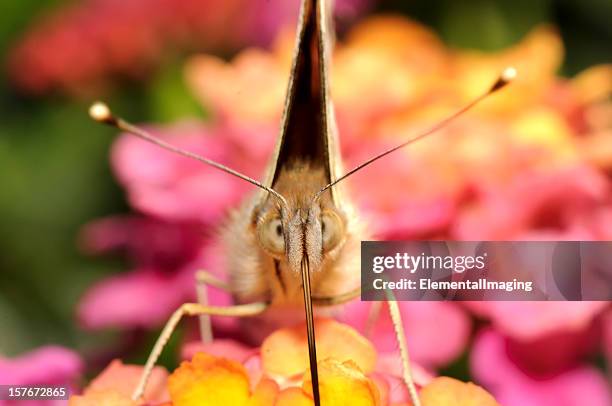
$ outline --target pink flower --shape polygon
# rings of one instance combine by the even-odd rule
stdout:
[[[406,332],[406,339],[413,360],[424,367],[432,369],[447,365],[461,354],[467,346],[470,333],[470,321],[466,314],[455,304],[443,302],[398,302]],[[389,353],[389,365],[395,364],[395,369],[399,368],[399,360],[397,356],[397,342],[387,307],[383,305],[376,323],[372,326],[370,339],[380,353]],[[338,319],[363,332],[366,328],[372,302],[364,302],[356,301],[346,305]]]
[[[14,358],[0,357],[0,382],[4,385],[57,385],[66,386],[72,391],[80,378],[84,368],[83,362],[78,354],[71,350],[57,346],[43,346]],[[42,406],[58,406],[65,403],[65,401],[27,401],[11,402],[7,401],[1,405]]]
[[[541,386],[541,396],[547,397],[547,387],[553,392],[556,385],[565,385],[566,381],[574,382],[578,388],[580,380],[588,380],[590,376],[597,376],[585,365],[585,360],[597,351],[600,343],[602,312],[610,305],[606,302],[471,302],[466,304],[479,315],[490,318],[494,329],[485,334],[475,343],[473,372],[477,378],[481,379],[483,384],[491,389],[502,385],[504,391],[522,391],[522,389],[513,387],[513,382],[523,382],[519,385]],[[486,356],[476,352],[479,345],[483,345],[482,354],[486,354],[493,348],[502,348],[507,359],[504,365],[512,371],[512,383],[503,377],[494,380],[488,375],[484,365]],[[517,396],[509,406],[522,404]],[[580,404],[568,401],[567,405]],[[490,344],[499,341],[504,344]],[[488,361],[492,366],[495,361]]]
[[[171,221],[190,221],[202,224],[217,224],[230,207],[235,207],[247,191],[251,191],[251,185],[204,164],[172,153],[133,137],[126,135],[118,139],[112,151],[112,164],[117,177],[128,193],[128,198],[133,207],[145,213]],[[179,125],[163,131],[160,137],[177,146],[224,164],[237,170],[248,173],[257,172],[264,164],[249,159],[248,151],[244,151],[229,138],[224,127],[217,127],[212,130],[192,125]]]
[[[361,172],[356,173],[349,182],[353,197],[361,210],[360,214],[366,221],[372,234],[377,238],[389,240],[424,238],[446,234],[457,213],[460,190],[454,185],[450,185],[443,179],[444,175],[434,171],[429,171],[430,167],[417,157],[396,154],[385,157],[384,162],[377,162]],[[374,141],[362,142],[349,138],[346,143],[345,154],[348,162],[345,166],[352,168],[372,156],[375,151],[381,151],[393,146],[389,143],[383,143]],[[376,185],[376,193],[364,193],[370,185]],[[355,145],[349,144],[355,141]]]
[[[95,221],[83,228],[80,242],[83,250],[89,254],[124,254],[133,262],[139,265],[170,272],[179,267],[196,259],[205,238],[202,234],[201,226],[196,223],[182,222],[171,222],[146,216],[136,215],[103,218]]]
[[[604,317],[603,323],[604,329],[604,346],[603,344],[605,354],[607,358],[608,364],[610,366],[612,366],[612,310],[608,310]]]
[[[469,302],[467,304],[476,314],[490,319],[494,328],[504,335],[519,341],[526,341],[538,339],[551,334],[567,332],[572,333],[587,330],[593,323],[598,315],[608,306],[608,302]]]
[[[131,396],[141,377],[143,372],[143,366],[127,365],[116,359],[111,362],[106,368],[89,383],[81,395],[70,396],[70,406],[127,405],[160,405],[169,399],[167,384],[168,373],[165,368],[157,366],[153,369],[144,393],[143,394],[142,402],[130,402]]]
[[[128,328],[140,327],[153,328],[165,322],[172,312],[183,303],[196,301],[195,271],[206,270],[222,277],[219,272],[223,267],[214,243],[204,235],[202,226],[192,222],[169,222],[149,217],[135,216],[112,217],[92,222],[83,229],[81,241],[86,252],[97,254],[120,252],[131,260],[133,270],[104,279],[93,285],[80,300],[77,311],[79,320],[84,327],[94,329],[113,327]],[[221,306],[231,304],[231,298],[226,292],[213,288],[208,288],[210,303]],[[217,328],[221,331],[232,330],[238,321],[230,318],[214,318]]]
[[[113,327],[138,327],[151,328],[162,324],[169,316],[173,310],[177,308],[189,298],[193,296],[190,291],[193,287],[193,273],[188,276],[180,272],[177,276],[168,277],[147,269],[142,269],[106,279],[91,288],[83,298],[78,308],[78,317],[84,327],[94,329]]]
[[[586,212],[586,207],[596,207],[605,202],[610,193],[610,186],[606,178],[596,171],[586,166],[575,166],[549,173],[525,170],[516,174],[514,180],[507,184],[479,184],[476,189],[473,203],[460,214],[452,233],[458,239],[469,239],[477,237],[481,239],[547,239],[588,240],[605,239],[605,235],[591,224],[587,223],[581,214]]]
[[[476,380],[487,387],[504,406],[577,406],[581,405],[598,406],[608,406],[612,400],[610,387],[602,373],[593,367],[582,366],[566,369],[544,379],[530,374],[512,361],[514,355],[508,339],[491,330],[484,330],[477,338],[471,354],[471,368]]]
[[[199,227],[193,225],[170,223],[149,218],[132,216],[103,219],[88,225],[83,232],[83,245],[89,252],[104,253],[121,250],[126,253],[133,263],[134,271],[113,276],[94,285],[81,300],[78,309],[78,316],[83,325],[88,328],[117,327],[151,327],[162,323],[172,311],[187,299],[193,296],[194,273],[197,267],[193,263],[197,260],[203,241]]]
[[[14,358],[8,358],[0,356],[0,381],[4,384],[20,385],[37,384],[62,384],[72,382],[82,371],[83,365],[79,356],[73,351],[57,346],[44,346],[31,351]]]
[[[195,272],[200,269],[223,275],[213,241],[207,235],[210,228],[218,227],[229,207],[235,206],[250,188],[248,184],[232,178],[215,169],[171,153],[128,136],[122,136],[115,145],[112,154],[113,167],[119,180],[125,186],[131,205],[150,216],[115,217],[95,222],[84,228],[82,245],[89,253],[122,252],[131,259],[133,271],[106,279],[93,286],[82,299],[78,311],[79,319],[87,328],[120,327],[153,327],[163,323],[181,303],[195,300]],[[222,162],[246,172],[252,171],[251,166],[258,166],[257,162],[242,156],[240,147],[223,138],[209,135],[211,131],[200,126],[182,125],[168,130],[162,137],[179,146]],[[211,289],[210,302],[219,305],[230,303],[229,295],[217,289]],[[221,329],[235,324],[228,318],[215,318]]]

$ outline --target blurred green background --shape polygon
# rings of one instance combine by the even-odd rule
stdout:
[[[10,83],[4,71],[8,52],[38,17],[62,5],[65,1],[19,0],[0,3],[0,46],[3,51],[3,71],[0,90],[0,353],[12,355],[42,344],[57,343],[83,351],[108,337],[108,333],[89,333],[80,331],[74,320],[75,303],[88,285],[105,275],[124,270],[126,266],[118,260],[89,258],[78,252],[77,238],[80,227],[92,219],[128,210],[121,191],[112,178],[108,162],[108,151],[114,131],[92,123],[86,113],[90,100],[73,98],[60,94],[33,97],[23,94]],[[566,57],[562,75],[572,75],[593,64],[611,61],[612,54],[612,0],[519,0],[421,1],[397,0],[375,2],[372,12],[400,12],[424,22],[434,28],[449,45],[494,50],[514,43],[539,22],[551,22],[559,27],[566,47]],[[192,100],[182,81],[180,52],[158,67],[149,80],[142,82],[124,82],[104,98],[134,121],[169,122],[188,115],[199,116],[206,114]]]

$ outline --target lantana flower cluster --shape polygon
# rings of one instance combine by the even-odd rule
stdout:
[[[142,367],[124,365],[119,361],[114,362],[86,388],[83,394],[71,397],[70,406],[90,406],[103,404],[110,406],[134,406],[138,405],[189,406],[223,405],[242,406],[306,406],[314,404],[308,363],[306,329],[303,323],[294,327],[277,330],[265,339],[261,347],[250,351],[233,342],[216,343],[206,346],[208,351],[216,354],[197,351],[190,361],[185,361],[169,375],[164,368],[156,367],[143,399],[134,402],[129,396],[142,372]],[[402,383],[377,361],[377,354],[372,343],[349,326],[327,319],[319,319],[315,322],[319,356],[318,369],[321,403],[325,405],[398,406],[411,404]],[[483,389],[471,383],[464,383],[448,377],[428,378],[419,390],[423,406],[461,405],[466,406],[497,406],[495,399]]]

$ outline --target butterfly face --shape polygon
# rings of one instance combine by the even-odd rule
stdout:
[[[311,274],[313,296],[330,296],[347,290],[345,281],[354,279],[356,267],[355,261],[361,235],[357,230],[357,223],[351,220],[351,213],[335,206],[329,193],[318,199],[313,198],[326,183],[325,171],[321,168],[313,168],[309,163],[296,163],[282,170],[274,186],[275,190],[285,197],[287,205],[282,207],[275,198],[266,198],[262,204],[245,206],[244,211],[250,211],[251,225],[239,222],[246,228],[236,235],[235,228],[228,229],[226,241],[232,248],[237,246],[252,247],[252,254],[229,262],[235,264],[236,272],[232,273],[232,284],[240,301],[249,301],[256,298],[274,302],[300,305],[302,298],[300,267],[303,261],[308,261]],[[237,214],[234,220],[241,218],[242,214]],[[346,275],[352,267],[351,275]]]
[[[284,259],[297,271],[302,260],[307,259],[312,267],[316,269],[320,264],[324,255],[335,249],[345,236],[346,222],[343,213],[334,206],[328,195],[320,199],[314,199],[314,193],[323,186],[324,178],[322,171],[310,168],[309,164],[297,164],[289,170],[282,171],[274,188],[285,196],[288,205],[287,209],[267,203],[259,210],[256,227],[261,248],[279,260]]]

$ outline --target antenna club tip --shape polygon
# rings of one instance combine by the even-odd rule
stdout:
[[[504,69],[501,73],[496,82],[493,84],[488,93],[492,93],[504,87],[509,84],[512,80],[516,78],[518,73],[515,67],[509,66]]]
[[[518,73],[516,68],[513,66],[508,66],[502,71],[501,75],[501,79],[505,81],[505,82],[509,82],[513,80],[517,77]]]
[[[113,120],[113,116],[111,111],[107,104],[102,102],[98,101],[92,104],[89,109],[89,113],[90,117],[96,121],[104,123],[109,122]]]

